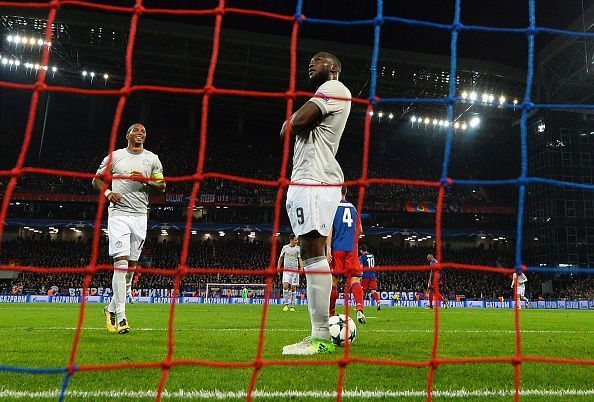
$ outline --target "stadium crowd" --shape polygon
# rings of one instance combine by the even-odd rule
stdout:
[[[264,269],[270,262],[270,242],[241,237],[227,237],[203,240],[192,239],[189,250],[187,265],[191,267],[226,269],[234,268],[251,269]],[[42,267],[55,267],[58,273],[60,267],[83,267],[89,264],[92,244],[88,241],[59,241],[39,237],[35,238],[19,238],[4,242],[0,256],[0,263]],[[500,297],[511,298],[510,276],[502,274],[447,269],[442,280],[443,292],[447,295],[456,295],[471,299],[496,300]],[[80,288],[84,277],[80,275],[20,273],[17,279],[0,281],[0,294],[21,293],[38,294],[52,288],[60,294],[68,294],[70,288]],[[534,274],[529,276],[527,292],[532,300],[540,297],[573,299],[578,298],[594,299],[594,277],[571,280],[560,278],[553,280],[553,291],[542,295],[542,282],[553,278]],[[512,255],[508,247],[472,247],[458,248],[446,246],[444,262],[512,267]],[[430,247],[411,247],[385,242],[370,245],[378,266],[395,265],[426,265],[426,254],[433,252]],[[148,239],[140,264],[145,267],[174,269],[180,261],[181,244],[177,241],[160,241]],[[428,272],[378,272],[379,289],[387,291],[414,292],[421,294],[426,290]],[[192,275],[184,277],[181,290],[187,292],[198,292],[203,290],[207,283],[266,283],[265,275],[232,275],[220,273],[209,275]],[[173,284],[173,276],[144,273],[137,278],[134,287],[140,289],[170,289]],[[100,271],[92,278],[91,287],[111,287],[111,271]],[[102,236],[99,246],[99,264],[110,264],[105,236]],[[280,275],[276,275],[273,283],[274,289],[280,288]]]
[[[282,153],[279,144],[262,144],[252,139],[245,141],[226,141],[222,138],[209,138],[205,163],[205,172],[215,172],[268,180],[278,180]],[[391,154],[390,158],[385,157],[390,149],[378,150],[370,155],[368,177],[397,178],[416,180],[438,180],[441,174],[442,149],[434,146],[421,146],[415,143],[401,143],[397,154]],[[96,140],[90,141],[84,136],[64,133],[64,141],[47,141],[39,154],[28,153],[26,165],[77,172],[94,173],[105,155],[105,144]],[[163,164],[166,176],[181,176],[194,174],[196,169],[198,144],[196,135],[188,136],[166,129],[150,133],[147,148],[158,154]],[[91,195],[95,193],[90,184],[90,180],[57,176],[25,175],[19,178],[16,191],[24,193],[44,193],[78,195]],[[437,195],[436,189],[424,187],[393,185],[385,186],[375,185],[368,187],[366,195],[369,207],[399,204],[410,201],[435,203]],[[513,206],[515,201],[511,190],[499,188],[476,188],[454,186],[447,191],[447,203],[454,206],[471,205],[499,205]],[[201,193],[223,193],[230,197],[246,197],[251,205],[262,206],[271,206],[276,193],[275,189],[249,185],[241,185],[218,179],[208,179],[202,183]],[[458,173],[465,178],[485,177],[485,164],[475,159],[464,160],[456,159],[451,162],[452,174]],[[361,177],[360,157],[354,158],[352,153],[345,152],[338,155],[347,180],[355,180]],[[0,169],[10,169],[18,152],[8,149],[16,144],[7,144],[7,152],[0,156]],[[192,183],[169,183],[168,193],[190,194]],[[246,153],[255,152],[257,147],[258,158],[245,158]],[[71,153],[64,149],[85,149],[85,152]],[[0,194],[6,184],[7,180],[0,180]],[[71,145],[65,148],[64,142]]]

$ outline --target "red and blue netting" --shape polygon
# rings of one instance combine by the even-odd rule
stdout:
[[[309,18],[302,14],[303,0],[297,0],[295,15],[287,15],[247,9],[226,7],[225,0],[219,0],[217,8],[203,10],[146,8],[141,0],[136,0],[134,7],[124,7],[73,0],[53,0],[49,2],[0,2],[0,7],[16,7],[24,9],[49,9],[45,41],[52,40],[52,25],[61,6],[70,6],[131,15],[125,59],[125,75],[123,87],[116,90],[79,89],[45,84],[46,71],[40,70],[35,84],[0,83],[0,87],[32,92],[25,134],[17,162],[11,170],[0,171],[0,177],[9,178],[0,213],[0,245],[10,200],[19,179],[24,173],[92,179],[94,174],[24,166],[32,136],[39,97],[44,92],[57,92],[95,96],[119,97],[110,134],[109,153],[114,150],[124,108],[130,95],[137,92],[156,92],[174,94],[202,95],[199,156],[194,175],[168,178],[169,182],[194,182],[188,208],[194,208],[201,183],[210,178],[277,188],[272,235],[277,232],[282,211],[281,204],[284,192],[291,182],[286,178],[290,143],[289,136],[285,136],[282,163],[278,180],[268,181],[204,171],[210,98],[219,95],[286,99],[286,119],[292,115],[295,99],[314,95],[296,90],[295,83],[298,34],[301,24],[350,25],[366,25],[374,28],[374,37],[370,73],[370,90],[368,99],[354,98],[353,102],[366,106],[367,110],[363,136],[362,174],[358,180],[345,183],[359,189],[357,208],[362,211],[366,186],[384,184],[438,188],[436,215],[436,258],[442,262],[442,219],[444,195],[449,188],[456,185],[513,186],[518,187],[517,234],[515,267],[501,268],[443,262],[433,266],[393,266],[377,267],[383,271],[433,271],[437,273],[445,268],[510,274],[514,272],[554,272],[551,268],[523,266],[522,260],[523,218],[527,185],[539,183],[594,191],[594,186],[528,176],[527,129],[529,111],[540,109],[594,109],[593,104],[534,104],[531,99],[534,70],[534,39],[537,34],[553,34],[594,39],[592,34],[538,27],[535,20],[535,0],[529,0],[529,25],[521,28],[504,28],[462,24],[460,16],[462,0],[455,0],[455,15],[451,25],[383,15],[383,0],[377,0],[377,13],[374,19],[347,21]],[[527,77],[521,117],[521,173],[518,178],[506,180],[459,180],[448,177],[453,131],[452,125],[448,126],[440,181],[422,181],[387,178],[367,178],[368,166],[371,113],[378,104],[430,104],[447,106],[448,121],[453,121],[454,105],[461,100],[456,95],[456,80],[449,79],[449,95],[444,98],[380,98],[376,96],[376,77],[382,25],[390,23],[443,30],[451,32],[450,78],[457,74],[457,45],[460,32],[471,31],[525,34],[528,44]],[[515,401],[520,399],[521,365],[526,362],[579,365],[594,365],[594,360],[542,357],[523,354],[518,304],[515,304],[515,353],[510,356],[488,357],[440,358],[438,354],[440,327],[439,303],[435,304],[431,357],[425,362],[355,357],[350,355],[350,348],[345,346],[343,355],[333,360],[266,360],[262,358],[269,299],[274,275],[277,241],[271,241],[270,264],[266,270],[190,268],[186,266],[191,229],[191,213],[187,215],[180,260],[175,270],[138,268],[143,273],[174,276],[174,284],[168,327],[168,353],[162,361],[100,365],[76,365],[77,353],[85,315],[88,287],[93,276],[100,271],[113,270],[112,266],[98,264],[98,250],[102,216],[105,208],[105,197],[99,196],[95,221],[91,260],[87,267],[61,267],[60,272],[85,276],[77,327],[68,364],[63,368],[34,368],[0,365],[0,371],[33,374],[64,374],[59,400],[64,400],[70,379],[76,372],[130,369],[160,369],[162,373],[155,400],[160,401],[171,368],[177,366],[197,366],[227,368],[249,368],[253,369],[246,397],[251,401],[258,373],[266,366],[305,365],[339,366],[340,370],[336,392],[337,400],[341,400],[346,367],[353,363],[375,365],[427,368],[426,399],[431,401],[435,371],[444,365],[503,363],[512,364],[515,370]],[[216,274],[265,275],[267,285],[256,356],[251,361],[242,363],[174,359],[174,317],[181,280],[186,274]],[[215,20],[210,64],[205,85],[199,88],[181,88],[132,84],[132,63],[138,23],[141,15],[213,16]],[[292,25],[290,48],[290,74],[289,87],[286,91],[268,92],[216,88],[213,84],[218,58],[222,21],[226,14],[232,14],[279,20]],[[56,271],[48,268],[0,265],[0,269],[47,274]],[[44,47],[41,65],[48,65],[49,47]],[[438,275],[433,275],[433,288],[439,293]],[[108,183],[113,177],[107,172],[101,176]],[[578,271],[591,274],[594,270],[585,268]],[[517,108],[512,104],[504,104],[504,108]]]

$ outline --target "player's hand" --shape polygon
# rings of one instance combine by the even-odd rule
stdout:
[[[327,253],[326,257],[328,261],[328,263],[331,263],[333,259],[332,255],[331,253]]]
[[[107,197],[107,200],[112,203],[116,204],[120,202],[122,198],[122,195],[119,193],[114,192],[110,192]]]
[[[287,121],[285,121],[282,126],[280,133],[280,137],[282,141],[283,139],[287,129]],[[289,129],[289,134],[290,132],[290,127]]]
[[[147,179],[141,172],[137,171],[131,171],[130,173],[130,177],[132,180],[143,181],[143,179]]]

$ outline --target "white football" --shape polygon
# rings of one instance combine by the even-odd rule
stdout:
[[[343,314],[332,316],[329,319],[329,329],[332,340],[337,346],[344,346],[345,342],[349,342],[352,343],[356,337],[357,330],[356,329],[356,325],[352,318],[348,316],[348,334],[347,331],[347,317]]]

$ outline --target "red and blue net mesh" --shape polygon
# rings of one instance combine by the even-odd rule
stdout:
[[[538,27],[535,18],[535,0],[529,0],[529,25],[525,28],[504,28],[463,24],[461,20],[461,0],[455,0],[454,19],[450,25],[383,15],[383,0],[377,0],[377,13],[374,19],[346,21],[310,18],[302,14],[303,0],[297,0],[294,16],[247,9],[226,7],[225,0],[219,0],[217,8],[201,10],[148,8],[143,6],[143,0],[137,0],[132,8],[72,0],[55,0],[48,2],[0,2],[0,8],[15,7],[26,9],[48,9],[45,42],[52,42],[52,26],[61,7],[68,6],[131,15],[125,59],[125,74],[122,88],[113,90],[80,89],[46,84],[46,71],[40,70],[35,84],[0,82],[1,88],[32,92],[24,138],[17,161],[11,170],[0,171],[0,176],[9,179],[0,210],[0,241],[2,238],[9,204],[19,178],[25,174],[36,174],[91,179],[94,174],[24,166],[32,136],[40,94],[56,92],[95,96],[118,96],[109,142],[110,153],[114,150],[123,112],[129,97],[136,92],[153,92],[202,95],[199,156],[194,175],[167,178],[171,182],[193,182],[189,208],[194,208],[201,183],[210,178],[277,188],[272,233],[278,232],[283,195],[290,182],[287,178],[290,137],[285,135],[282,162],[278,180],[268,181],[204,171],[210,99],[217,95],[286,99],[286,119],[292,115],[296,98],[313,94],[296,90],[296,58],[299,28],[304,24],[341,25],[366,25],[373,28],[374,34],[370,73],[370,89],[368,99],[355,98],[351,101],[367,107],[363,136],[362,174],[358,180],[344,183],[359,188],[357,207],[362,212],[366,186],[386,184],[414,186],[438,189],[436,213],[436,259],[442,262],[442,218],[445,193],[453,186],[517,186],[518,192],[515,267],[506,269],[444,262],[433,266],[392,266],[378,267],[383,271],[440,271],[445,268],[510,274],[514,272],[553,272],[550,268],[526,267],[522,263],[523,219],[527,185],[537,183],[593,190],[593,186],[528,176],[527,129],[529,112],[538,109],[594,109],[594,105],[536,104],[531,101],[534,72],[534,37],[541,33],[591,38],[592,34]],[[458,38],[461,32],[470,31],[526,34],[528,46],[527,72],[524,99],[520,105],[506,104],[501,106],[509,109],[521,106],[521,172],[518,178],[506,180],[460,180],[448,177],[453,133],[452,125],[448,126],[440,181],[436,182],[387,178],[367,178],[368,169],[371,113],[378,104],[433,104],[447,106],[448,121],[453,121],[454,105],[461,100],[456,96],[456,80],[449,80],[449,95],[444,98],[380,98],[375,94],[382,24],[398,24],[449,31],[451,35],[450,77],[456,77]],[[262,358],[267,315],[277,252],[277,241],[271,241],[270,264],[266,270],[189,268],[187,263],[191,228],[191,213],[187,215],[180,260],[175,270],[139,268],[141,273],[174,276],[174,287],[168,325],[168,352],[163,361],[101,365],[76,365],[77,353],[86,310],[86,298],[92,277],[99,271],[112,270],[112,266],[98,264],[98,249],[105,198],[100,195],[95,220],[90,265],[82,268],[60,267],[60,272],[85,276],[77,326],[68,364],[63,368],[32,368],[0,365],[0,371],[33,374],[64,374],[59,400],[64,400],[70,379],[76,372],[127,369],[160,369],[162,373],[155,399],[160,401],[171,367],[192,365],[225,368],[252,368],[252,374],[247,390],[247,400],[252,399],[258,374],[264,367],[290,365],[319,365],[340,367],[335,398],[342,400],[345,370],[350,363],[376,365],[427,368],[426,399],[431,400],[436,369],[444,365],[477,364],[510,364],[514,366],[515,400],[520,400],[521,365],[525,362],[578,365],[594,365],[594,360],[544,357],[523,354],[518,304],[514,307],[515,353],[511,356],[489,357],[439,358],[438,353],[440,326],[439,302],[435,304],[433,336],[430,358],[423,362],[356,357],[350,355],[350,346],[345,346],[342,356],[329,360],[266,360]],[[174,359],[174,315],[182,277],[191,274],[217,274],[265,275],[267,284],[256,357],[251,361],[243,363]],[[215,18],[210,64],[205,85],[201,88],[182,88],[161,86],[133,85],[133,54],[139,20],[144,15],[211,16]],[[224,16],[230,14],[258,17],[283,21],[291,25],[289,86],[285,91],[271,92],[215,88],[213,84],[218,59],[221,29]],[[44,274],[53,273],[56,269],[3,265],[0,269]],[[49,47],[44,47],[41,64],[48,65]],[[433,287],[439,297],[438,275],[433,275]],[[107,172],[103,177],[108,183],[112,177]]]

